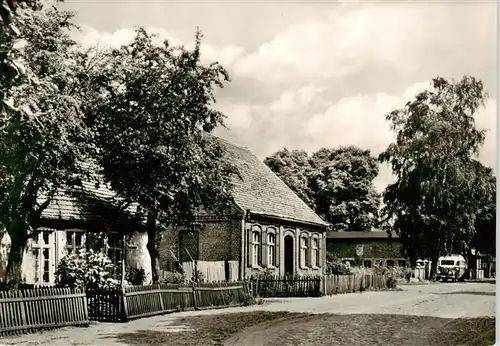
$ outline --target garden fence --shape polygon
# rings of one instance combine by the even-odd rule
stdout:
[[[243,304],[248,293],[247,283],[241,282],[226,283],[221,282],[217,283],[204,283],[188,285],[161,284],[134,286],[129,286],[118,290],[114,289],[86,290],[89,303],[89,316],[91,320],[116,322],[179,311],[199,310],[220,308]]]
[[[65,288],[54,288],[41,288],[25,290],[0,291],[0,334],[5,334],[22,332],[50,328],[79,325],[89,325],[89,320],[87,306],[87,302],[84,290]]]

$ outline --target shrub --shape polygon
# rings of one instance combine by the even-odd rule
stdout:
[[[186,279],[184,274],[183,273],[175,272],[164,272],[164,277],[162,281],[163,284],[174,284],[181,285],[186,283]]]
[[[133,285],[143,285],[146,278],[146,274],[144,269],[142,268],[138,269],[133,267],[129,267],[126,272],[126,280],[129,282]]]
[[[193,274],[191,280],[191,281],[195,283],[199,283],[204,282],[205,278],[205,275],[201,271],[196,268],[193,270]]]
[[[352,273],[351,267],[344,263],[339,260],[331,260],[333,261],[328,261],[326,267],[326,272],[327,274],[336,275],[351,275]]]
[[[113,278],[111,273],[118,272],[117,268],[107,256],[107,255],[101,252],[95,252],[92,250],[86,251],[82,249],[75,253],[69,254],[62,258],[55,274],[55,285],[61,287],[89,287],[94,288],[115,287],[120,286],[120,281]]]
[[[387,286],[387,288],[392,289],[396,288],[397,284],[397,282],[395,278],[393,277],[389,277],[386,284]]]

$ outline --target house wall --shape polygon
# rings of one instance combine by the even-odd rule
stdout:
[[[397,266],[398,261],[405,261],[401,249],[401,245],[398,239],[334,239],[330,238],[326,240],[326,248],[329,255],[344,260],[353,260],[358,256],[357,251],[361,254],[360,258],[364,261],[371,261],[373,265],[379,265],[382,260],[382,265],[387,265],[387,260],[393,260]]]
[[[285,275],[285,236],[289,235],[293,237],[294,242],[293,253],[293,266],[296,274],[303,275],[320,275],[324,274],[325,264],[325,248],[326,244],[325,239],[325,233],[309,229],[301,228],[294,228],[277,223],[268,223],[253,221],[245,221],[245,245],[243,249],[244,254],[243,258],[244,262],[244,277],[247,278],[260,273],[266,269],[275,275]],[[311,267],[309,259],[304,267],[300,265],[300,242],[299,240],[301,236],[306,236],[309,240],[316,236],[319,241],[319,262],[317,266]],[[268,252],[266,238],[267,232],[274,232],[276,235],[276,266],[269,266],[266,259]],[[253,263],[252,236],[254,231],[260,232],[261,243],[260,244],[261,258],[258,264]],[[307,246],[311,246],[311,241],[309,241]]]
[[[181,249],[179,248],[180,234],[184,232],[192,232],[194,239],[189,240],[189,236],[183,243],[195,260],[206,261],[239,261],[241,256],[241,220],[234,218],[229,220],[210,220],[199,222],[191,229],[181,226],[176,227],[170,226],[162,232],[162,237],[159,250],[160,258],[160,270],[173,271],[175,267],[175,259],[181,260],[188,260],[184,252],[181,257]],[[198,256],[195,257],[196,251],[196,244],[198,248]],[[172,251],[175,257],[171,255]]]
[[[59,262],[67,254],[66,231],[78,231],[82,233],[82,244],[86,244],[86,238],[87,234],[85,230],[72,228],[64,229],[39,228],[40,232],[36,239],[29,239],[26,245],[21,268],[22,272],[22,282],[27,284],[44,285],[53,285],[55,282],[55,273]],[[147,241],[147,234],[143,232],[134,232],[127,242],[126,266],[131,266],[137,268],[144,268],[146,273],[146,281],[150,282],[152,277],[151,272],[151,261],[146,247]],[[10,237],[6,232],[0,234],[0,280],[4,279],[11,242]],[[47,283],[43,279],[43,268],[45,259],[48,259],[48,271],[49,275]],[[49,257],[45,257],[46,253]],[[44,239],[44,232],[46,235]]]

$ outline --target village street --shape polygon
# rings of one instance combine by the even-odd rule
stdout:
[[[189,322],[193,316],[198,316],[202,320],[211,316],[215,318],[231,313],[230,318],[238,320],[242,314],[261,311],[272,312],[287,311],[293,313],[308,313],[287,319],[286,314],[280,318],[248,327],[242,325],[233,335],[225,335],[223,345],[334,345],[365,344],[381,345],[386,344],[402,345],[431,344],[426,333],[431,331],[445,334],[433,336],[433,344],[456,344],[457,340],[452,339],[459,327],[463,333],[470,333],[457,325],[458,318],[478,318],[473,326],[468,326],[472,332],[488,324],[487,333],[495,333],[491,329],[491,320],[485,317],[495,317],[495,283],[484,283],[443,283],[415,285],[402,285],[401,290],[345,294],[319,298],[303,298],[267,299],[263,305],[194,312],[186,312],[141,319],[122,324],[96,323],[87,328],[67,328],[35,334],[3,338],[0,344],[9,345],[138,345],[146,344],[167,345],[188,344],[177,342],[176,335],[192,333],[196,330]],[[197,339],[196,343],[200,345],[214,343]],[[147,339],[154,334],[156,340]],[[475,344],[483,344],[475,338]]]

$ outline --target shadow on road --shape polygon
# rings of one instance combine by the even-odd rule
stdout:
[[[471,291],[456,291],[454,292],[437,293],[435,294],[444,295],[478,295],[491,296],[495,296],[496,294],[496,292],[489,292]]]
[[[299,313],[273,312],[258,311],[245,313],[234,313],[218,315],[198,316],[184,318],[178,322],[192,330],[184,332],[152,331],[144,330],[116,335],[116,340],[127,345],[225,345],[229,346],[242,345],[330,345],[334,346],[345,345],[425,345],[437,346],[466,345],[492,345],[495,340],[495,318],[470,318],[450,319],[421,316],[366,314],[343,315],[333,314],[320,314],[314,315]]]

